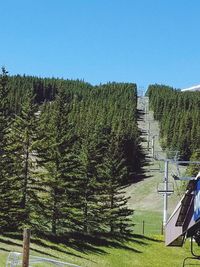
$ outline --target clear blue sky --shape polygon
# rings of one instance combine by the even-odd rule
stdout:
[[[161,83],[180,88],[191,86],[200,83],[200,0],[195,0],[0,0],[0,65],[4,65],[11,74],[25,74],[41,76],[83,79],[93,84],[103,83],[109,81],[118,81],[135,82],[140,86],[146,87],[152,83]]]

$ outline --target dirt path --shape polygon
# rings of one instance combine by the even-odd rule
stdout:
[[[130,197],[128,205],[135,210],[139,210],[157,212],[162,212],[163,206],[163,196],[157,193],[157,187],[161,185],[163,179],[164,173],[164,163],[154,159],[153,156],[153,151],[154,153],[154,157],[160,157],[165,158],[166,156],[162,150],[158,140],[159,140],[159,127],[158,122],[153,119],[153,112],[149,111],[149,105],[147,97],[138,97],[138,113],[140,114],[138,118],[138,125],[140,130],[142,134],[143,140],[141,144],[143,149],[146,154],[146,159],[148,164],[144,168],[144,172],[145,176],[143,180],[135,184],[133,184],[127,188],[126,194]],[[176,191],[172,196],[168,197],[169,201],[169,213],[171,213],[180,197],[178,196]],[[154,135],[154,152],[152,149],[152,138]],[[169,170],[171,173],[174,166],[170,166]]]

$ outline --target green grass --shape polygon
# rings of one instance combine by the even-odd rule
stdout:
[[[143,234],[143,230],[145,235],[160,234],[162,233],[162,222],[163,218],[162,217],[162,213],[160,212],[153,211],[135,210],[133,218],[134,229],[134,233],[137,234]]]
[[[150,235],[148,236],[134,235],[124,242],[111,239],[107,239],[106,242],[102,242],[102,244],[95,244],[91,242],[86,242],[80,246],[76,246],[73,242],[71,245],[59,244],[37,238],[32,238],[31,249],[31,255],[37,255],[50,258],[57,258],[58,260],[70,262],[85,267],[126,267],[130,267],[134,266],[139,267],[154,267],[159,266],[172,267],[181,266],[184,257],[189,256],[189,242],[183,248],[165,247],[162,235]],[[0,236],[0,267],[5,266],[6,259],[9,251],[16,251],[21,252],[22,248],[22,241],[19,239],[6,236]],[[37,264],[36,266],[49,266],[49,264]]]

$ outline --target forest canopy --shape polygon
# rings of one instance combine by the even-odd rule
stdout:
[[[154,84],[156,85],[150,85],[148,89],[147,94],[149,96],[150,106],[154,113],[154,118],[159,121],[160,125],[160,138],[161,144],[163,149],[168,150],[178,150],[180,159],[185,160],[199,160],[200,156],[200,92],[189,92],[187,91],[183,92],[179,91],[167,86]]]
[[[131,224],[130,215],[134,212],[126,206],[128,200],[123,193],[123,187],[128,184],[137,181],[137,173],[141,167],[141,153],[139,132],[136,120],[137,110],[137,89],[136,84],[124,83],[110,83],[98,86],[93,86],[83,81],[33,77],[29,76],[9,76],[7,72],[3,67],[0,79],[0,140],[1,144],[0,163],[2,167],[0,171],[0,223],[1,231],[20,229],[27,225],[37,232],[49,232],[55,234],[70,232],[88,233],[101,232],[118,232],[123,233],[128,232]]]

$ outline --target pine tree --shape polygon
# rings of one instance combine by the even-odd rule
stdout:
[[[84,169],[83,175],[82,186],[79,190],[80,198],[81,202],[80,203],[82,207],[82,221],[81,219],[82,231],[85,233],[89,233],[100,232],[102,228],[102,223],[100,209],[100,199],[103,185],[103,181],[99,179],[98,174],[99,165],[103,164],[102,163],[103,156],[101,144],[98,139],[96,131],[88,140],[84,140],[84,144],[82,146],[82,157],[83,171]]]
[[[19,227],[31,223],[31,210],[35,208],[34,205],[36,198],[37,193],[35,192],[40,189],[37,186],[36,179],[34,175],[35,163],[35,158],[33,148],[36,136],[36,132],[35,131],[37,122],[37,118],[36,114],[37,110],[37,107],[34,103],[34,97],[31,95],[27,95],[25,100],[22,106],[20,114],[15,116],[12,120],[12,124],[10,128],[7,136],[9,140],[8,144],[7,149],[11,163],[10,166],[9,180],[12,181],[12,187],[9,193],[15,196],[15,217]]]
[[[134,211],[127,207],[128,198],[125,197],[122,184],[125,179],[124,176],[128,176],[128,170],[125,163],[122,150],[120,146],[119,141],[112,137],[108,150],[108,152],[105,158],[105,166],[108,168],[105,170],[106,178],[105,182],[107,183],[106,189],[107,201],[106,199],[107,209],[106,218],[107,226],[109,226],[111,233],[118,232],[122,233],[126,233],[130,231],[131,227],[130,221],[131,222],[130,218]],[[118,146],[115,144],[118,143]]]
[[[0,162],[1,166],[0,171],[0,225],[2,230],[7,229],[14,228],[16,223],[17,222],[13,221],[12,215],[15,205],[13,198],[11,194],[12,185],[12,181],[10,179],[11,171],[10,167],[12,163],[12,161],[9,156],[8,149],[8,133],[11,123],[11,113],[9,107],[9,103],[8,99],[9,91],[7,86],[8,78],[8,73],[5,68],[2,68],[2,73],[0,76]]]
[[[43,184],[46,190],[44,194],[44,198],[42,199],[45,210],[43,215],[45,222],[51,222],[51,232],[55,235],[68,230],[71,229],[76,221],[76,205],[72,206],[71,199],[73,199],[77,193],[76,182],[77,177],[79,177],[79,160],[75,148],[76,150],[75,142],[77,141],[77,137],[73,131],[74,127],[69,122],[68,117],[70,110],[70,103],[68,103],[64,92],[61,90],[56,99],[55,103],[48,105],[41,116],[41,120],[39,128],[41,137],[36,146],[36,152],[38,156],[38,165],[41,169],[39,176],[43,178]],[[51,115],[46,113],[50,111]]]

